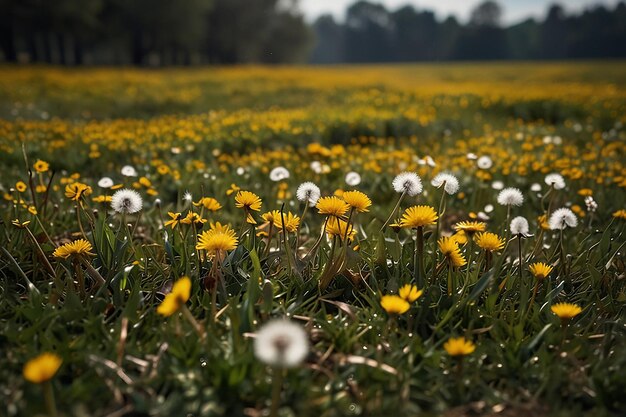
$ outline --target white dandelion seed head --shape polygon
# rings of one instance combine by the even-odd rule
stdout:
[[[361,182],[361,177],[359,173],[352,171],[348,173],[347,173],[345,177],[345,181],[347,185],[351,186],[355,186],[360,184]]]
[[[276,182],[284,180],[290,177],[290,173],[288,169],[282,166],[279,166],[272,169],[269,175],[270,180]]]
[[[121,170],[121,174],[124,176],[131,177],[135,177],[138,175],[136,169],[133,167],[129,165],[125,165]]]
[[[267,323],[261,327],[257,333],[254,343],[254,352],[257,359],[269,365],[281,367],[285,368],[297,366],[304,360],[309,352],[309,343],[307,334],[302,326],[288,320],[282,319],[277,319]]]
[[[510,230],[512,235],[518,235],[527,236],[529,233],[529,224],[526,218],[522,217],[523,216],[519,216],[512,219],[510,225]]]
[[[478,168],[486,170],[491,168],[493,166],[493,162],[491,158],[488,156],[481,156],[481,157],[477,159],[477,164]]]
[[[495,207],[491,204],[487,204],[484,208],[484,210],[486,213],[490,213],[493,212],[494,208]]]
[[[322,173],[323,168],[322,167],[322,163],[319,161],[313,161],[310,163],[310,167],[314,172],[318,174]]]
[[[560,136],[557,136],[553,137],[553,144],[557,145],[561,145],[562,143],[562,138]]]
[[[533,183],[530,188],[532,192],[540,192],[542,188],[540,183]]]
[[[423,191],[423,187],[421,179],[416,173],[412,172],[403,172],[395,177],[392,183],[394,190],[399,193],[405,193],[410,196],[415,196],[419,194]]]
[[[321,195],[321,192],[318,186],[312,182],[303,182],[298,188],[296,192],[296,196],[299,201],[303,202],[308,201],[310,206],[315,206],[317,203]]]
[[[501,181],[493,181],[491,186],[492,186],[493,189],[498,190],[502,190],[504,187],[504,183]]]
[[[467,153],[466,156],[467,159],[471,160],[475,160],[479,157],[476,154],[472,153]]]
[[[443,172],[438,174],[432,179],[431,183],[434,187],[438,188],[444,185],[444,191],[451,195],[457,193],[459,189],[459,182],[457,178],[453,175],[448,173]]]
[[[189,203],[193,201],[193,197],[190,191],[186,190],[183,196],[183,200],[187,203]]]
[[[511,187],[501,190],[497,198],[497,202],[501,205],[510,206],[521,206],[524,200],[522,192],[516,188]]]
[[[598,206],[598,205],[592,196],[588,196],[584,199],[587,209],[587,211],[591,212],[595,212],[597,210]]]
[[[556,210],[552,213],[548,221],[549,226],[551,230],[562,230],[568,227],[575,228],[578,224],[578,220],[576,216],[573,211],[568,208],[564,207]]]
[[[137,212],[141,210],[143,205],[143,200],[139,193],[133,190],[129,189],[122,189],[117,191],[112,195],[111,200],[111,205],[112,209],[119,213],[126,214],[132,214]]]
[[[109,188],[113,186],[114,184],[113,180],[111,178],[107,177],[103,177],[98,181],[97,185],[102,188]]]
[[[427,155],[424,159],[427,165],[431,167],[435,167],[436,165],[435,161],[434,160],[431,156]]]
[[[237,175],[241,175],[240,176],[245,174],[245,169],[242,167],[238,167],[236,171]]]
[[[545,178],[545,183],[549,186],[553,186],[555,190],[556,189],[559,190],[565,188],[566,185],[563,176],[557,173],[550,173],[552,174],[548,174]]]
[[[490,216],[484,212],[482,211],[481,211],[477,213],[477,218],[482,221],[488,221],[490,218]]]
[[[158,207],[160,207],[162,203],[161,199],[159,198],[158,198],[154,200],[154,205]]]

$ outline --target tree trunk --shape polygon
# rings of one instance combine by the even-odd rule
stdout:
[[[83,46],[80,40],[76,37],[75,37],[73,42],[74,64],[77,66],[83,65],[84,61],[84,53]]]
[[[1,46],[4,56],[5,61],[8,62],[13,63],[17,61],[17,52],[15,46],[15,39],[12,26],[11,27],[3,28],[0,32],[0,42]]]
[[[56,33],[56,38],[58,45],[59,59],[59,63],[64,66],[68,64],[66,47],[65,40],[66,42],[66,37],[61,33]]]

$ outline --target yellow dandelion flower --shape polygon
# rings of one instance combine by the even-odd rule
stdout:
[[[139,181],[138,181],[140,185],[145,186],[143,187],[149,188],[152,186],[152,182],[146,177],[140,177]]]
[[[45,185],[41,184],[37,185],[36,185],[35,189],[37,193],[45,193],[47,191],[47,187]]]
[[[403,299],[411,303],[417,300],[423,294],[423,290],[419,290],[416,286],[410,284],[406,284],[399,289],[399,296]]]
[[[541,280],[541,279],[545,279],[551,273],[553,269],[553,267],[545,263],[539,262],[538,262],[531,264],[529,267],[530,272],[532,273],[534,277]]]
[[[18,219],[15,219],[11,221],[12,225],[13,225],[18,228],[26,228],[30,222],[31,221],[26,221],[22,222]]]
[[[551,306],[551,311],[556,315],[562,320],[568,320],[576,316],[582,312],[582,308],[576,304],[566,303],[558,303]]]
[[[37,211],[36,207],[31,205],[30,207],[29,205],[27,210],[33,215],[37,215]]]
[[[88,255],[93,256],[96,254],[91,253],[92,247],[91,243],[84,239],[79,239],[72,242],[64,244],[64,245],[57,247],[53,253],[54,257],[66,259],[73,255]]]
[[[331,217],[326,225],[326,232],[330,238],[335,237],[339,237],[342,241],[347,234],[348,241],[353,240],[357,232],[353,228],[352,224],[349,224],[345,221],[335,217]],[[347,226],[347,231],[345,230]]]
[[[91,198],[93,199],[92,200],[92,201],[98,203],[110,203],[112,200],[112,196],[102,195]]]
[[[546,214],[543,214],[537,218],[538,223],[543,230],[550,230],[550,226],[548,222],[548,219]]]
[[[170,217],[170,220],[166,221],[164,224],[165,227],[171,226],[172,230],[173,229],[181,222],[182,218],[183,218],[182,213],[176,212],[168,212],[168,216]]]
[[[460,267],[466,264],[466,260],[459,249],[457,241],[451,237],[441,237],[438,242],[439,249],[451,266],[456,267]]]
[[[500,238],[497,234],[489,232],[482,232],[475,235],[475,240],[478,246],[482,249],[491,252],[501,250],[504,246],[506,241],[505,238]]]
[[[390,224],[389,223],[389,227],[396,233],[399,233],[402,228],[402,226],[400,220],[396,220],[396,221]]]
[[[435,223],[438,217],[434,208],[430,206],[419,205],[421,206],[413,206],[406,209],[402,217],[401,222],[402,227],[407,228],[415,228],[430,225]]]
[[[43,173],[48,171],[49,169],[49,165],[48,163],[44,161],[39,159],[34,163],[33,167],[37,173]]]
[[[23,375],[26,380],[33,383],[40,384],[52,379],[62,364],[61,358],[57,355],[53,353],[45,352],[34,358],[27,361],[23,368]]]
[[[189,211],[186,216],[179,221],[180,223],[189,225],[194,224],[197,226],[200,226],[207,222],[207,220],[203,218],[197,213],[190,211]]]
[[[246,209],[244,210],[260,211],[262,205],[262,201],[259,196],[249,191],[239,191],[235,197],[236,207]]]
[[[185,276],[175,282],[171,292],[167,294],[161,304],[157,308],[157,313],[167,317],[172,315],[178,311],[188,300],[190,298],[191,280]]]
[[[234,231],[227,225],[222,225],[218,222],[211,225],[210,229],[201,233],[198,238],[198,242],[195,249],[201,249],[206,250],[208,254],[212,256],[218,254],[235,249],[237,247],[238,241]]]
[[[27,190],[27,185],[22,181],[18,181],[15,185],[15,189],[19,192],[21,193]]]
[[[454,229],[458,232],[463,232],[467,234],[470,234],[478,232],[484,232],[486,229],[486,225],[484,222],[474,221],[464,221],[455,224]]]
[[[465,337],[461,337],[457,338],[450,338],[443,346],[446,351],[449,355],[454,357],[459,356],[463,356],[468,355],[474,352],[476,347],[473,342],[465,339]]]
[[[343,216],[347,212],[350,207],[348,203],[341,199],[335,196],[329,196],[320,198],[316,206],[318,210],[319,214],[329,215],[330,216],[339,217]]]
[[[233,184],[235,183],[231,184],[230,188],[226,191],[226,195],[229,196],[241,190],[241,188],[236,185],[237,184]]]
[[[267,222],[271,222],[275,228],[282,229],[283,227],[283,218],[285,225],[286,231],[292,233],[296,231],[300,223],[300,217],[290,212],[285,213],[281,214],[280,210],[273,210],[262,215],[261,217]]]
[[[355,209],[359,212],[367,212],[372,203],[369,197],[365,194],[359,191],[347,191],[343,193],[342,197],[346,203],[348,203],[351,207]]]
[[[395,295],[384,295],[381,299],[380,303],[384,310],[389,314],[402,314],[409,310],[410,306],[409,302],[399,296]]]
[[[467,243],[468,239],[467,235],[462,229],[451,236],[451,238],[455,241],[460,245],[464,245]]]
[[[611,215],[615,218],[626,220],[626,209],[621,209],[616,211]]]
[[[203,197],[196,203],[197,202],[192,203],[197,207],[202,206],[206,209],[213,212],[220,210],[222,207],[220,203],[214,198],[210,197]]]
[[[74,201],[78,201],[84,196],[89,196],[92,192],[92,188],[85,184],[77,182],[66,185],[65,190],[65,196],[70,199]]]

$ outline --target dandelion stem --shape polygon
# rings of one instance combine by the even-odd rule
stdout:
[[[446,182],[444,181],[442,185],[442,194],[439,205],[437,223],[435,231],[435,246],[439,240],[440,231],[441,227],[441,220],[444,213],[446,209],[446,201],[445,197],[446,195],[445,188]],[[438,259],[438,251],[434,249],[433,254],[433,264],[431,281],[431,285],[436,281],[436,277],[437,269],[436,267]]]
[[[49,416],[54,417],[58,416],[55,400],[54,393],[51,381],[49,380],[43,384],[43,390],[44,400],[46,405],[46,409]]]
[[[283,376],[284,369],[278,367],[274,367],[273,370],[272,387],[271,406],[270,413],[270,417],[277,417],[280,404],[280,398],[282,390],[284,374]]]
[[[401,195],[389,216],[381,228],[380,231],[384,233],[384,231],[388,224],[394,216],[394,214],[398,209],[402,201],[405,196],[407,191],[405,189]]]
[[[292,262],[292,255],[288,243],[288,237],[286,228],[286,224],[284,220],[284,203],[283,203],[280,210],[282,230],[283,234],[283,241],[286,253],[289,270],[290,277],[294,270]]]
[[[205,336],[204,328],[197,321],[187,307],[183,304],[181,307],[181,313],[182,311],[184,317],[187,319],[197,332],[201,340],[203,340]]]
[[[309,202],[308,198],[305,202],[305,206],[302,213],[300,222],[299,222],[297,227],[296,230],[296,254],[299,246],[300,229],[303,223],[309,207]],[[271,225],[270,223],[270,227],[271,229]]]
[[[424,288],[424,278],[423,251],[423,226],[418,226],[416,230],[416,236],[414,258],[414,275],[416,279],[416,282],[419,288]]]

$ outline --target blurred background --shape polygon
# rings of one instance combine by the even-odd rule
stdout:
[[[0,0],[0,62],[70,65],[127,65],[152,66],[257,63],[306,63],[317,64],[405,62],[462,60],[511,60],[607,58],[626,58],[626,2],[570,0],[561,5],[542,0],[512,0],[495,2],[385,0],[380,2],[336,0]]]

